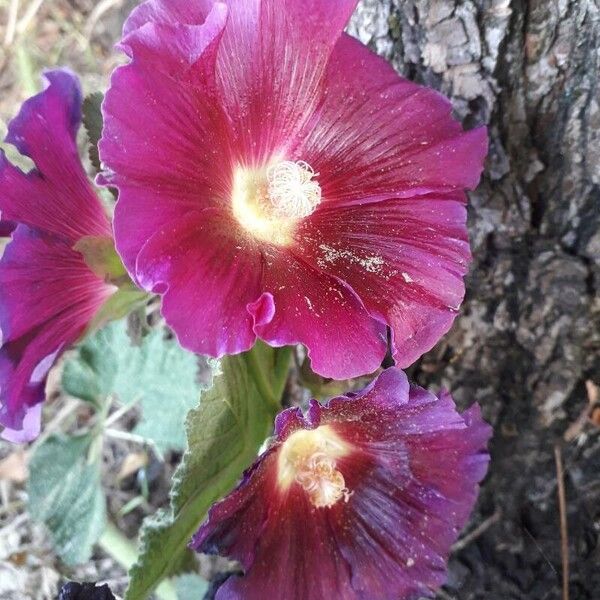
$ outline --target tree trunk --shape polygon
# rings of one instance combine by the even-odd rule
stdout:
[[[598,83],[600,68],[600,3],[595,0],[362,0],[349,31],[387,58],[402,75],[440,90],[452,99],[455,111],[467,128],[483,123],[489,126],[490,150],[482,183],[470,197],[469,224],[474,260],[468,280],[467,299],[450,334],[412,370],[412,377],[425,386],[447,386],[463,407],[477,400],[495,429],[490,472],[470,529],[483,525],[452,557],[450,580],[440,598],[500,600],[548,600],[561,597],[561,549],[554,446],[559,442],[565,465],[571,600],[600,599],[600,430],[586,415],[595,392],[590,380],[600,384],[600,301],[597,294],[600,278],[600,102]]]

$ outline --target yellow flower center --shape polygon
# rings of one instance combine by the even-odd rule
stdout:
[[[328,425],[323,425],[314,430],[300,430],[294,433],[285,441],[280,450],[278,460],[278,483],[281,490],[286,491],[294,483],[299,485],[305,491],[313,505],[318,508],[331,507],[342,499],[349,501],[351,493],[346,486],[343,474],[337,469],[337,461],[350,452],[350,447]]]
[[[321,200],[321,188],[315,178],[318,174],[305,162],[278,161],[273,163],[264,169],[256,169],[238,168],[234,174],[232,198],[232,206],[234,215],[240,224],[257,239],[278,245],[288,245],[292,240],[292,233],[297,223],[314,212]]]

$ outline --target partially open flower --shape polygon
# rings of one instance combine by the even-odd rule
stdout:
[[[85,173],[78,155],[76,136],[81,120],[81,91],[76,77],[66,70],[54,70],[46,73],[48,85],[44,91],[25,102],[19,114],[9,125],[6,140],[34,162],[35,168],[26,174],[9,162],[4,153],[0,153],[0,216],[5,227],[1,232],[12,237],[0,259],[0,424],[6,427],[2,436],[15,441],[25,441],[36,436],[40,425],[40,404],[43,400],[46,375],[59,353],[80,336],[99,309],[116,288],[89,267],[82,253],[74,248],[82,239],[95,241],[101,245],[112,244],[109,220]]]
[[[138,7],[127,21],[121,46],[132,61],[116,70],[104,103],[105,127],[99,150],[108,170],[104,179],[120,189],[115,218],[116,245],[131,275],[147,289],[164,295],[162,312],[184,347],[214,356],[248,350],[258,337],[275,346],[297,343],[306,344],[316,373],[341,380],[376,370],[386,353],[386,325],[391,327],[394,356],[400,366],[407,366],[432,346],[451,325],[464,294],[463,277],[469,260],[464,189],[477,185],[487,147],[484,128],[465,132],[451,117],[451,104],[437,93],[400,78],[388,64],[342,31],[357,0],[149,0]]]
[[[338,598],[346,600],[412,600],[429,595],[445,581],[449,550],[472,510],[489,458],[485,448],[492,430],[482,419],[477,405],[460,415],[448,393],[442,393],[439,398],[421,388],[410,386],[403,372],[395,368],[386,370],[362,393],[336,398],[323,407],[313,400],[305,418],[298,409],[285,410],[276,421],[276,439],[245,476],[238,488],[210,510],[209,516],[191,543],[200,552],[221,553],[241,562],[245,575],[230,577],[219,590],[215,599],[320,600]]]

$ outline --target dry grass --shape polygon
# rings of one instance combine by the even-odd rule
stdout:
[[[86,92],[94,91],[105,88],[110,72],[121,59],[114,49],[114,44],[120,33],[123,20],[136,2],[132,0],[104,0],[97,2],[90,0],[0,0],[0,118],[3,124],[14,114],[20,102],[40,88],[40,70],[58,66],[69,66],[80,75]]]

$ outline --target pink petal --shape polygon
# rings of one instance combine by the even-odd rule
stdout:
[[[174,194],[165,193],[149,188],[143,191],[138,187],[132,187],[128,185],[121,185],[119,193],[119,198],[115,208],[114,225],[116,247],[131,277],[136,281],[136,261],[139,253],[146,242],[166,225],[181,218],[191,211],[202,209],[202,205],[197,206],[194,196],[187,198],[182,194]]]
[[[219,53],[217,71],[226,110],[231,119],[234,132],[234,150],[242,164],[257,164],[280,153],[284,154],[293,142],[299,130],[311,117],[321,98],[323,79],[330,55],[358,0],[338,0],[333,3],[329,0],[229,0],[227,4],[230,12],[229,20]]]
[[[214,60],[227,17],[227,6],[221,2],[215,2],[207,13],[201,17],[197,8],[182,9],[179,2],[180,14],[176,14],[176,5],[165,7],[163,2],[152,2],[148,5],[141,5],[126,23],[125,28],[126,32],[119,46],[135,61],[136,67],[147,68],[153,65],[155,69],[179,81],[203,86],[206,78],[213,78]],[[207,55],[212,55],[212,61],[207,61]]]
[[[207,18],[217,0],[148,0],[135,8],[125,22],[123,33],[124,38],[147,23],[159,23],[175,25],[180,24],[195,25],[202,24]]]
[[[257,338],[252,329],[253,319],[245,307],[260,295],[261,256],[256,246],[239,235],[229,215],[216,209],[207,209],[201,212],[193,212],[164,226],[146,244],[137,259],[137,279],[145,288],[164,294],[162,312],[183,346],[197,352],[219,357],[226,353],[238,353],[249,349]]]
[[[114,289],[95,276],[86,265],[81,255],[71,249],[70,245],[52,234],[45,234],[19,224],[0,261],[0,329],[2,333],[2,344],[0,351],[0,422],[13,429],[20,429],[27,410],[44,399],[45,377],[58,353],[78,339],[96,312]]]
[[[257,322],[255,330],[259,337],[271,345],[278,346],[301,343],[307,347],[313,370],[323,376],[338,379],[344,379],[375,371],[380,365],[386,353],[386,335],[384,326],[370,316],[352,290],[335,278],[322,273],[296,258],[289,252],[266,248],[264,252],[266,261],[262,283],[262,290],[270,295],[274,304],[271,320]]]
[[[401,367],[407,366],[432,347],[452,324],[464,295],[463,279],[470,257],[466,227],[466,213],[462,195],[449,196],[421,196],[414,198],[389,200],[363,205],[337,206],[317,211],[296,232],[297,246],[306,260],[328,274],[345,281],[356,293],[372,316],[382,318],[392,328],[394,356]]]
[[[399,78],[386,63],[340,32],[356,1],[296,0],[231,0],[225,3],[150,0],[135,10],[127,24],[122,45],[132,62],[116,71],[105,102],[106,124],[100,154],[110,170],[105,178],[120,189],[115,226],[117,246],[131,274],[159,293],[169,290],[171,309],[165,309],[166,317],[188,347],[219,354],[231,348],[246,348],[256,334],[273,345],[300,342],[308,347],[316,372],[333,377],[356,376],[376,368],[385,348],[383,323],[391,325],[396,359],[408,366],[449,328],[464,294],[462,279],[469,258],[464,223],[464,188],[477,184],[486,147],[484,130],[465,133],[451,117],[450,103],[436,93]],[[238,167],[261,167],[276,159],[305,160],[317,171],[324,201],[297,232],[297,246],[281,251],[261,242],[245,261],[236,254],[236,264],[255,265],[261,253],[260,271],[245,276],[250,288],[235,291],[233,307],[210,308],[209,315],[228,315],[224,330],[198,321],[195,306],[205,302],[190,281],[195,266],[173,259],[168,250],[185,246],[164,238],[170,227],[189,227],[189,213],[213,208],[230,212],[233,175]],[[205,292],[215,303],[231,286],[226,277],[201,261],[202,269],[208,269],[218,289]],[[186,236],[185,251],[195,258],[197,242]],[[185,273],[181,295],[176,289],[175,273]],[[229,241],[246,245],[243,234]],[[364,214],[346,212],[357,204]],[[241,325],[229,325],[235,313]]]
[[[172,41],[181,38],[181,31],[168,24],[160,24],[164,30],[158,38],[147,27],[160,26],[150,22],[131,32],[123,43],[131,49],[135,61],[115,70],[103,106],[105,125],[99,147],[102,160],[110,170],[100,180],[120,187],[115,217],[116,245],[131,275],[135,277],[135,260],[144,243],[169,220],[182,217],[190,210],[223,204],[230,191],[231,169],[228,123],[216,99],[214,72],[216,52],[225,22],[225,15],[220,4],[210,14],[210,23],[184,27],[186,42],[190,48],[191,56]],[[152,52],[164,49],[166,61],[154,59]],[[185,79],[192,73],[193,81]]]
[[[90,184],[82,166],[77,149],[76,138],[81,118],[81,92],[78,80],[69,70],[57,69],[44,74],[48,84],[45,90],[24,103],[17,117],[10,122],[6,141],[15,145],[21,153],[30,157],[35,162],[35,168],[26,174],[9,163],[4,153],[0,153],[0,212],[5,220],[18,222],[62,235],[74,241],[85,235],[107,235],[111,232],[108,219]]]
[[[463,132],[459,124],[451,118],[451,103],[440,94],[399,77],[388,63],[345,34],[335,47],[326,76],[326,94],[317,112],[300,137],[304,139],[294,151],[295,156],[308,162],[318,173],[325,202],[360,202],[384,199],[390,197],[412,197],[418,194],[457,191],[475,187],[479,179],[487,149],[486,128]]]

